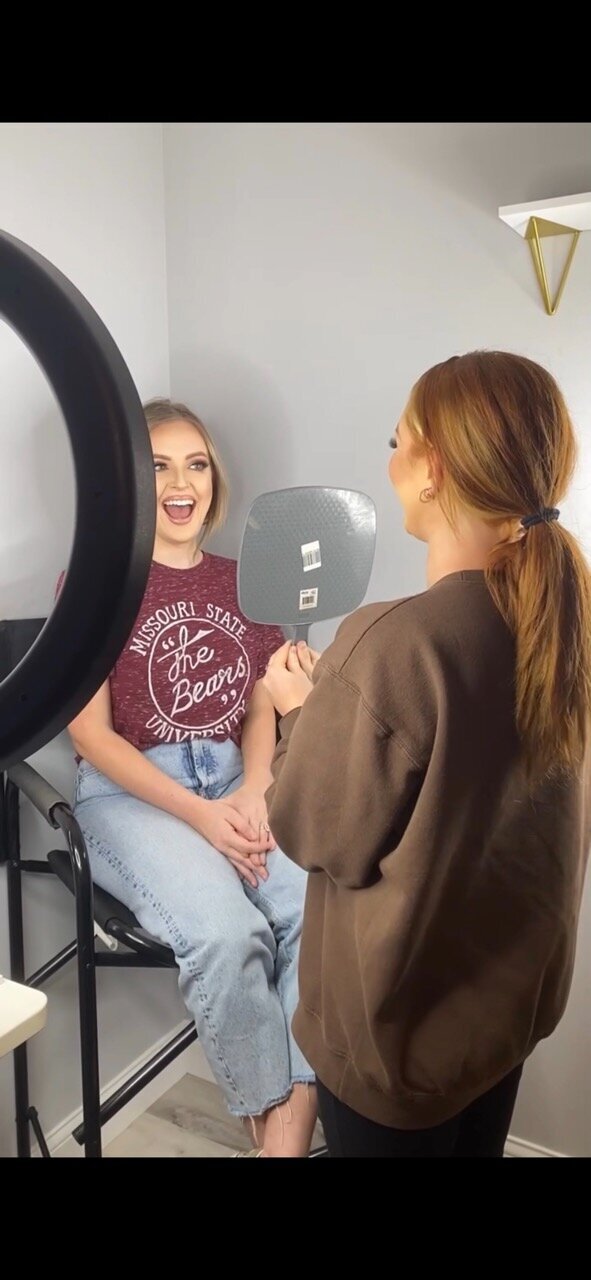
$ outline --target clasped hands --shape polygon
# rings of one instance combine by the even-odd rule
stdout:
[[[268,878],[266,863],[267,853],[272,851],[276,846],[268,824],[265,793],[272,780],[270,773],[264,783],[248,781],[226,798],[208,801],[200,808],[199,818],[195,825],[206,839],[231,862],[240,876],[253,887]],[[272,655],[262,682],[267,690],[278,713],[283,716],[302,705],[312,689],[312,673],[320,655],[301,640],[297,645],[288,641]]]

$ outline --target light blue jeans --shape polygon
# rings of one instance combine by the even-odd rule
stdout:
[[[179,987],[210,1066],[233,1115],[256,1116],[287,1098],[294,1083],[313,1082],[314,1076],[290,1032],[298,996],[297,966],[307,875],[277,849],[267,855],[268,878],[255,889],[243,881],[229,861],[194,830],[180,820],[130,795],[84,760],[77,772],[75,814],[86,840],[94,882],[124,903],[148,932],[173,949],[179,969]],[[233,742],[197,741],[156,746],[144,752],[154,765],[178,782],[206,799],[225,797],[242,783],[242,755]]]

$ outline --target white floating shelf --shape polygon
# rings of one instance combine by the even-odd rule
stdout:
[[[591,230],[591,192],[574,195],[558,197],[534,203],[526,203],[500,207],[498,211],[499,217],[510,227],[525,238],[531,217],[564,226],[567,229],[582,231]]]

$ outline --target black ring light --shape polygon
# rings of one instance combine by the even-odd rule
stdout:
[[[23,660],[0,685],[0,769],[4,769],[45,745],[80,711],[110,673],[132,629],[143,598],[153,550],[156,512],[153,460],[145,418],[134,383],[114,340],[90,304],[63,274],[33,249],[10,235],[0,232],[0,314],[27,345],[43,370],[60,404],[73,450],[77,489],[75,533],[72,555],[60,596],[40,635]]]

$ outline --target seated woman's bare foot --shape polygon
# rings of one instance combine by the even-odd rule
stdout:
[[[263,1148],[263,1155],[269,1157],[289,1158],[308,1157],[317,1117],[317,1100],[315,1086],[306,1084],[295,1084],[288,1100],[267,1111]]]
[[[250,1139],[257,1148],[262,1148],[264,1144],[266,1117],[268,1113],[257,1116],[245,1116],[241,1117],[241,1122]]]

